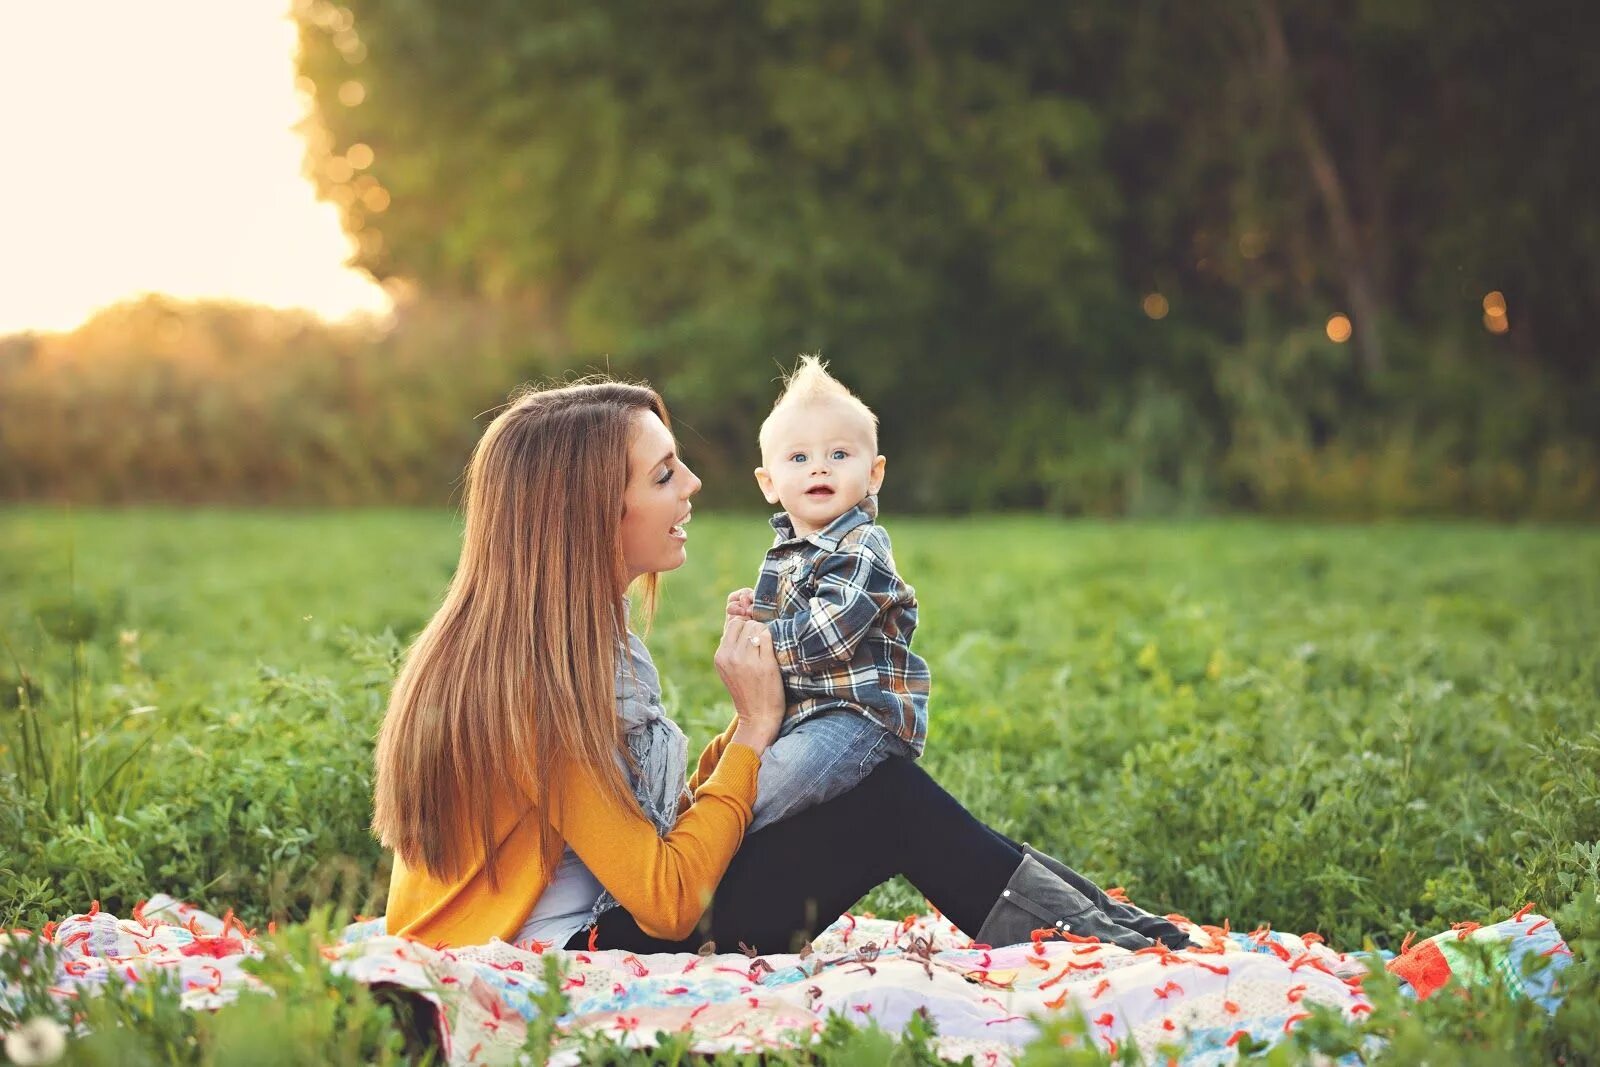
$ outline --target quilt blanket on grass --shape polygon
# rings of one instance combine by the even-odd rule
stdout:
[[[1279,1040],[1318,1004],[1355,1016],[1371,1010],[1361,979],[1380,959],[1335,952],[1313,934],[1298,936],[1264,928],[1249,934],[1180,922],[1201,947],[1173,953],[1158,946],[1134,953],[1088,940],[1044,938],[1027,945],[988,949],[974,945],[951,924],[934,914],[893,921],[844,915],[800,954],[637,955],[608,951],[562,953],[570,1012],[561,1020],[565,1034],[602,1033],[633,1045],[649,1045],[658,1031],[692,1033],[697,1052],[740,1051],[805,1044],[831,1012],[896,1033],[919,1010],[934,1020],[941,1056],[987,1064],[1008,1063],[1038,1032],[1037,1018],[1078,1011],[1090,1022],[1089,1037],[1109,1051],[1132,1043],[1148,1058],[1163,1043],[1184,1045],[1181,1065],[1232,1063],[1244,1034],[1261,1043]],[[377,920],[352,925],[325,953],[333,967],[365,983],[412,990],[438,1007],[440,1044],[452,1064],[510,1062],[521,1047],[544,969],[540,953],[502,942],[447,951],[384,934]],[[186,1007],[217,1008],[257,985],[239,964],[262,953],[247,930],[159,894],[124,918],[95,910],[54,923],[46,932],[64,951],[57,985],[63,998],[112,980],[138,981],[156,970],[178,970]],[[1453,976],[1467,982],[1497,981],[1553,1011],[1559,1002],[1559,976],[1570,954],[1553,924],[1528,908],[1506,921],[1484,926],[1468,922],[1412,947],[1386,965],[1425,997]],[[1535,953],[1554,963],[1530,978],[1521,963]],[[1469,941],[1490,947],[1491,967],[1463,948]]]

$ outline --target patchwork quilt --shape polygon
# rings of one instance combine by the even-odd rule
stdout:
[[[916,1012],[933,1021],[941,1056],[988,1065],[1010,1063],[1051,1016],[1079,1012],[1089,1025],[1083,1039],[1112,1052],[1130,1044],[1150,1059],[1160,1045],[1183,1046],[1175,1062],[1197,1066],[1235,1062],[1240,1041],[1278,1042],[1320,1004],[1354,1018],[1372,1010],[1362,984],[1372,968],[1386,966],[1424,998],[1454,979],[1470,984],[1497,982],[1553,1012],[1570,952],[1553,924],[1527,907],[1504,922],[1460,924],[1393,957],[1337,952],[1315,934],[1295,935],[1263,927],[1246,933],[1173,918],[1200,946],[1175,953],[1158,945],[1138,952],[1041,930],[1031,944],[999,948],[976,946],[936,912],[895,921],[845,914],[800,954],[636,954],[610,951],[560,952],[567,1008],[554,1062],[578,1063],[577,1039],[599,1033],[631,1045],[650,1046],[658,1032],[687,1032],[700,1053],[804,1046],[833,1014],[897,1033]],[[410,991],[435,1006],[440,1046],[452,1065],[514,1062],[537,1008],[531,995],[544,987],[541,946],[499,943],[447,950],[384,934],[381,919],[353,924],[324,953],[334,969],[365,983]],[[95,909],[51,924],[41,933],[62,948],[57,995],[74,998],[110,981],[140,981],[156,971],[177,971],[186,1007],[211,1010],[261,986],[240,964],[263,953],[253,934],[230,916],[219,918],[160,893],[123,918]],[[1552,963],[1530,975],[1523,961],[1536,953]]]

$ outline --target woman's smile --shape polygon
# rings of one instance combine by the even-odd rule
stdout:
[[[629,450],[629,478],[624,495],[621,535],[629,582],[645,574],[674,570],[685,563],[687,534],[685,527],[692,515],[691,497],[701,489],[700,480],[678,455],[675,439],[661,419],[651,411],[637,417]]]

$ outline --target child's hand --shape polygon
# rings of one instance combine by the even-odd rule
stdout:
[[[727,616],[731,617],[749,619],[753,619],[753,609],[754,593],[753,589],[747,587],[735,591],[729,594],[726,609]]]

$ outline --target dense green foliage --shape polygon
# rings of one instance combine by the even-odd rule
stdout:
[[[308,165],[361,243],[360,266],[407,289],[518,308],[566,363],[599,361],[655,380],[719,451],[747,453],[777,362],[820,348],[878,408],[910,502],[921,508],[1048,505],[1070,511],[1150,513],[1211,503],[1351,511],[1530,510],[1526,482],[1547,482],[1546,511],[1593,511],[1596,292],[1600,209],[1576,160],[1600,132],[1600,80],[1575,43],[1595,34],[1598,9],[1545,1],[1520,8],[1426,0],[1391,3],[1185,5],[1170,3],[629,3],[581,7],[545,2],[481,5],[466,17],[452,3],[300,0],[302,69],[314,100]],[[1348,344],[1324,332],[1335,312],[1354,322]]]
[[[281,504],[437,504],[452,499],[473,441],[516,385],[606,369],[626,371],[625,359],[562,362],[516,315],[488,308],[413,306],[393,325],[329,325],[300,314],[149,298],[107,310],[72,335],[0,339],[0,500]],[[1459,513],[1556,518],[1600,515],[1600,453],[1546,418],[1561,407],[1546,383],[1522,374],[1512,383],[1478,368],[1441,365],[1443,377],[1407,379],[1396,386],[1439,418],[1368,442],[1290,439],[1291,412],[1256,409],[1225,457],[1212,448],[1205,426],[1159,396],[1132,413],[1112,403],[1087,423],[1043,387],[1014,411],[973,414],[1000,394],[977,388],[945,392],[963,411],[911,409],[899,395],[867,395],[883,413],[891,483],[899,508],[963,511],[1034,499],[1035,488],[1049,510],[1076,513],[1168,512],[1241,506],[1272,513],[1371,516]],[[668,394],[689,459],[708,480],[708,499],[740,507],[760,504],[750,470],[759,462],[753,429],[766,403],[734,404],[722,391],[735,378],[699,374],[691,360]],[[1276,386],[1240,381],[1255,404],[1276,405]],[[852,384],[864,365],[842,358],[835,367]],[[1313,367],[1300,382],[1324,400]],[[1310,349],[1287,348],[1278,353],[1295,365]]]
[[[1596,642],[1600,635],[1600,539],[1585,530],[1422,525],[1365,528],[1221,522],[1187,525],[1066,523],[1042,519],[902,520],[888,516],[902,569],[918,588],[925,620],[916,640],[936,673],[929,769],[975,811],[1012,835],[1051,847],[1142,903],[1208,920],[1323,932],[1336,946],[1395,945],[1407,931],[1502,917],[1530,898],[1560,922],[1585,967],[1600,935],[1600,744]],[[0,513],[0,926],[35,925],[99,901],[120,914],[157,889],[259,921],[303,918],[322,901],[369,913],[382,909],[384,862],[367,834],[370,744],[401,644],[429,615],[455,562],[457,522],[445,513],[11,512]],[[749,582],[767,535],[760,517],[698,516],[689,566],[670,577],[651,639],[672,706],[695,742],[709,737],[731,710],[710,666],[726,590]],[[1438,1005],[1407,1041],[1453,1041],[1470,1028],[1494,1049],[1579,1047],[1600,1056],[1600,1000],[1590,996],[1549,1024]],[[865,904],[889,915],[922,905],[908,885],[878,889]]]

